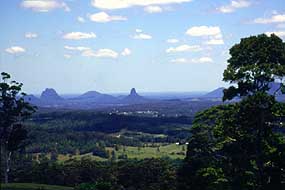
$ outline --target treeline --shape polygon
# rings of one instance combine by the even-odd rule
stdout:
[[[21,161],[15,162],[13,166],[13,171],[11,171],[10,176],[11,181],[17,182],[64,185],[65,186],[83,186],[88,183],[90,187],[95,184],[99,184],[110,190],[130,189],[143,190],[147,189],[152,190],[174,190],[176,185],[176,171],[180,161],[176,161],[165,159],[155,159],[133,160],[128,160],[116,162],[101,162],[93,161],[88,158],[83,158],[80,160],[71,160],[62,163],[53,161],[43,158],[36,162],[32,161],[27,157],[25,158],[21,158]],[[92,188],[84,188],[88,190]],[[104,188],[97,188],[100,190]]]
[[[114,133],[118,132],[123,129],[133,131],[137,131],[154,134],[172,134],[174,135],[172,126],[177,124],[182,125],[191,125],[193,118],[184,116],[176,117],[149,117],[129,116],[114,114],[102,113],[98,113],[90,111],[62,111],[58,112],[39,113],[34,115],[32,119],[33,123],[38,124],[47,124],[46,128],[53,129],[60,130],[71,129],[75,131],[93,131],[107,133]]]

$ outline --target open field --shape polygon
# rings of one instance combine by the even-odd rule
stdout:
[[[168,157],[172,159],[184,159],[186,153],[187,145],[168,144],[170,145],[154,145],[157,147],[139,147],[125,146],[121,146],[120,145],[118,149],[111,147],[107,147],[106,150],[111,154],[112,150],[113,152],[114,150],[116,159],[120,159],[121,158],[125,155],[130,159],[136,159],[153,158],[157,158]],[[101,161],[106,161],[107,159],[97,156],[93,156],[92,153],[87,153],[89,154],[71,156],[67,155],[62,155],[61,153],[58,157],[58,161],[65,161],[72,158],[73,159],[79,159],[83,157],[88,157],[92,159],[92,160]]]
[[[120,149],[116,151],[114,148],[107,148],[107,150],[112,151],[114,150],[117,158],[123,155],[127,155],[127,158],[134,159],[154,158],[171,157],[169,158],[176,159],[182,159],[185,157],[186,149],[186,145],[182,145],[170,144],[169,145],[153,147],[132,147],[128,146],[119,148]]]

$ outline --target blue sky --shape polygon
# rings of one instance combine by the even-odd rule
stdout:
[[[127,92],[134,86],[138,91],[151,92],[182,91],[209,91],[218,87],[228,85],[222,82],[222,73],[226,66],[226,61],[229,57],[228,50],[232,45],[239,42],[240,38],[263,33],[269,34],[273,32],[285,40],[285,4],[284,0],[188,0],[8,0],[0,0],[0,21],[1,25],[0,46],[0,70],[8,72],[12,75],[14,79],[24,83],[24,90],[29,93],[40,93],[44,88],[51,87],[55,89],[60,93],[81,93],[92,90],[108,93],[113,92]]]

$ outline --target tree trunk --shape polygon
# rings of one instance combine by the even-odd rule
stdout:
[[[264,112],[262,107],[261,110],[261,114],[259,118],[258,129],[256,145],[257,146],[256,149],[257,157],[256,162],[258,169],[258,181],[259,186],[258,189],[261,190],[265,188],[266,183],[266,179],[264,173],[264,165],[263,154],[262,145],[262,141],[264,137],[265,126],[264,123]]]
[[[9,183],[9,179],[10,165],[11,152],[8,152],[7,148],[4,146],[2,146],[2,152],[4,156],[4,181],[5,184]]]

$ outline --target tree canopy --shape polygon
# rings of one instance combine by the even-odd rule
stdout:
[[[267,93],[270,87],[270,83],[279,80],[280,84],[279,90],[284,90],[283,79],[285,75],[285,46],[281,39],[274,35],[269,36],[263,35],[259,35],[242,39],[240,43],[233,46],[230,50],[231,57],[228,61],[228,66],[224,72],[224,80],[237,85],[230,87],[224,91],[224,100],[230,100],[237,96],[243,97],[239,102],[214,107],[197,114],[191,131],[192,135],[189,142],[186,159],[183,166],[179,172],[179,189],[203,190],[224,189],[229,190],[250,189],[254,190],[277,189],[285,189],[285,130],[284,126],[285,114],[285,104],[276,101],[274,96]]]
[[[227,63],[229,63],[223,74],[223,79],[224,81],[237,84],[237,86],[232,86],[224,91],[224,100],[230,100],[237,96],[246,96],[260,91],[265,92],[269,90],[269,84],[275,81],[280,82],[280,89],[285,92],[284,86],[285,66],[285,43],[277,36],[273,34],[270,37],[264,34],[260,34],[262,35],[247,37],[249,38],[243,38],[240,43],[233,46],[230,50],[230,54],[231,56]]]

